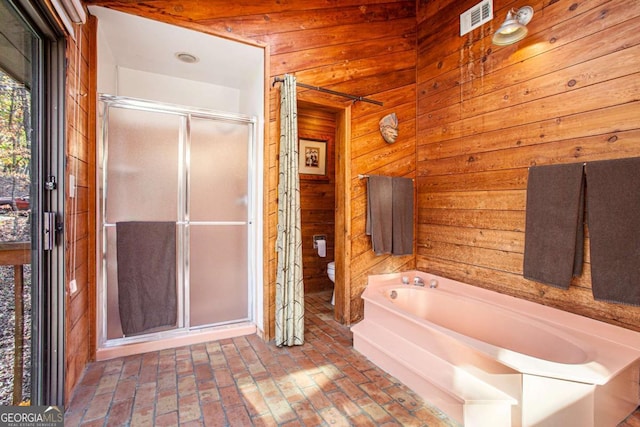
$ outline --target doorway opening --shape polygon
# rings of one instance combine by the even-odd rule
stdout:
[[[350,171],[348,159],[350,159],[349,128],[351,110],[349,105],[311,100],[303,95],[304,100],[298,99],[298,131],[300,141],[320,141],[320,156],[325,158],[325,168],[316,174],[300,173],[301,201],[301,215],[305,293],[323,292],[334,305],[334,318],[341,323],[348,324],[350,309],[350,292],[349,271],[347,261],[350,250],[350,184]],[[317,240],[324,240],[326,245],[323,252],[322,245],[318,245]],[[303,168],[302,172],[309,172],[309,168]],[[300,156],[305,157],[301,147]]]

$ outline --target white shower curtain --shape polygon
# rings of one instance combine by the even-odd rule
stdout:
[[[296,80],[294,76],[285,75],[281,88],[280,146],[279,159],[278,212],[277,239],[276,245],[277,259],[275,324],[276,346],[287,346],[302,345],[304,341],[304,292],[302,262],[302,245],[300,211],[300,197],[298,167],[298,145]]]

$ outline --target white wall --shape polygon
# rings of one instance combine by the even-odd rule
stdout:
[[[98,66],[97,75],[97,87],[98,93],[109,94],[116,94],[117,90],[117,68],[115,58],[104,34],[100,26],[98,26],[97,45]]]
[[[157,101],[161,102],[209,109],[231,113],[240,113],[240,90],[181,78],[130,69],[123,67],[117,67],[117,95]]]
[[[265,52],[262,48],[199,32],[98,6],[89,6],[89,11],[98,18],[98,91],[102,93],[125,96],[198,107],[262,118],[264,114],[265,66]],[[186,63],[177,59],[178,52],[188,53],[197,59],[194,63]]]

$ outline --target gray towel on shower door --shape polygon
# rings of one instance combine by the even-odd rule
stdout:
[[[368,177],[367,196],[367,211],[366,234],[371,236],[372,246],[374,252],[378,255],[391,253],[392,249],[393,223],[393,186],[391,177],[372,175]]]
[[[580,274],[582,270],[583,255],[584,169],[582,162],[573,164],[531,167],[529,171],[527,189],[525,241],[523,274],[526,278],[564,289],[569,288],[572,277]]]
[[[409,178],[395,177],[392,180],[393,193],[392,196],[392,255],[409,255],[413,254],[414,227],[414,199],[413,180]]]
[[[595,300],[640,306],[640,158],[628,158],[624,159],[590,162],[586,165],[588,217],[590,240],[592,290]]]
[[[117,252],[118,300],[122,327],[124,335],[134,335],[162,327],[170,327],[176,325],[177,311],[176,278],[176,226],[174,222],[118,222],[116,226]]]

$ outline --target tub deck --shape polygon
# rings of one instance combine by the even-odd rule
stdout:
[[[371,276],[363,297],[365,301],[364,320],[353,326],[354,348],[461,423],[472,426],[555,426],[559,425],[614,426],[621,422],[639,406],[640,334],[598,321],[433,275],[413,271],[386,275]],[[503,329],[505,325],[516,326],[515,338],[521,329],[525,339],[511,339],[537,357],[521,353],[519,346],[505,348],[478,339],[477,335],[485,334],[485,340],[491,341],[495,334],[485,332]],[[402,276],[419,276],[428,284],[433,278],[439,282],[436,289],[416,287],[406,299],[417,307],[399,310],[403,293],[414,285],[402,285]],[[530,344],[545,341],[547,347],[561,347],[564,340],[567,350],[558,355],[550,355],[547,348],[531,349]],[[431,308],[427,302],[420,302],[421,295],[434,298],[437,303]],[[485,307],[491,303],[490,310],[476,310],[472,306]],[[433,293],[450,294],[440,299]],[[465,316],[470,326],[459,323]],[[392,290],[397,301],[393,301],[389,296]],[[544,333],[549,333],[549,340],[544,340]],[[451,307],[442,306],[449,300]],[[511,313],[513,318],[502,317]],[[437,311],[439,318],[432,318]]]

